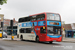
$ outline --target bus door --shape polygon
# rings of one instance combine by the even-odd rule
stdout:
[[[44,26],[42,27],[40,27],[40,36],[41,40],[45,40],[46,34],[46,27]]]

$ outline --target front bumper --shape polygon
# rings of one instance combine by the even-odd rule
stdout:
[[[46,41],[52,41],[61,42],[62,40],[62,36],[60,36],[56,37],[58,38],[54,37],[47,36],[46,39]]]

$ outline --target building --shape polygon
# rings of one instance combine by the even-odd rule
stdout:
[[[65,30],[72,30],[71,24],[64,24],[63,27]]]
[[[4,19],[4,26],[10,26],[10,19]],[[13,20],[13,26],[17,26],[17,22],[18,23],[15,19],[14,17]]]
[[[13,26],[13,34],[16,35],[17,35],[17,26]],[[7,34],[10,35],[11,35],[11,27],[9,26],[7,26]]]
[[[64,24],[63,26],[65,30],[65,37],[70,38],[75,38],[75,23],[71,23],[73,24]]]
[[[4,19],[4,14],[0,14],[0,32],[2,30],[1,26],[1,22],[5,23],[3,24],[4,26],[3,27],[3,31],[7,32],[7,34],[11,35],[11,30],[10,23],[10,19]],[[15,19],[14,17],[13,19],[13,32],[16,36],[17,34],[17,27],[18,23]]]
[[[3,22],[4,16],[4,14],[0,14],[0,28],[1,26],[1,22]]]
[[[18,22],[14,20],[16,19],[14,17],[13,19],[13,34],[16,35],[17,35],[17,28]],[[7,31],[8,35],[11,35],[11,30],[12,28],[10,27],[10,21],[6,23],[9,24],[7,27]]]
[[[1,22],[5,23],[4,24],[3,31],[7,32],[7,34],[11,35],[11,31],[10,24],[10,19],[4,19],[4,15],[2,14],[0,14],[0,32],[2,30],[1,26]],[[14,17],[13,19],[13,32],[16,36],[17,34],[17,27],[18,23],[15,19]]]
[[[10,19],[4,19],[4,26],[10,26]],[[14,17],[13,21],[13,25],[16,26],[17,26],[17,22],[18,23],[15,19]],[[0,21],[1,23],[1,19]]]

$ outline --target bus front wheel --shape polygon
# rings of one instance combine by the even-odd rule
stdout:
[[[39,42],[39,37],[36,37],[36,42]]]
[[[51,44],[52,44],[53,41],[48,42]]]

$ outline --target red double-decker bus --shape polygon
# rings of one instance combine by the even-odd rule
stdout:
[[[61,24],[61,18],[60,14],[56,13],[43,12],[45,13],[41,13],[27,16],[28,17],[23,17],[19,18],[18,23],[18,33],[17,31],[18,38],[20,38],[22,40],[33,40],[39,42],[39,41],[44,42],[48,42],[52,43],[54,41],[61,42],[62,41],[62,37]]]

